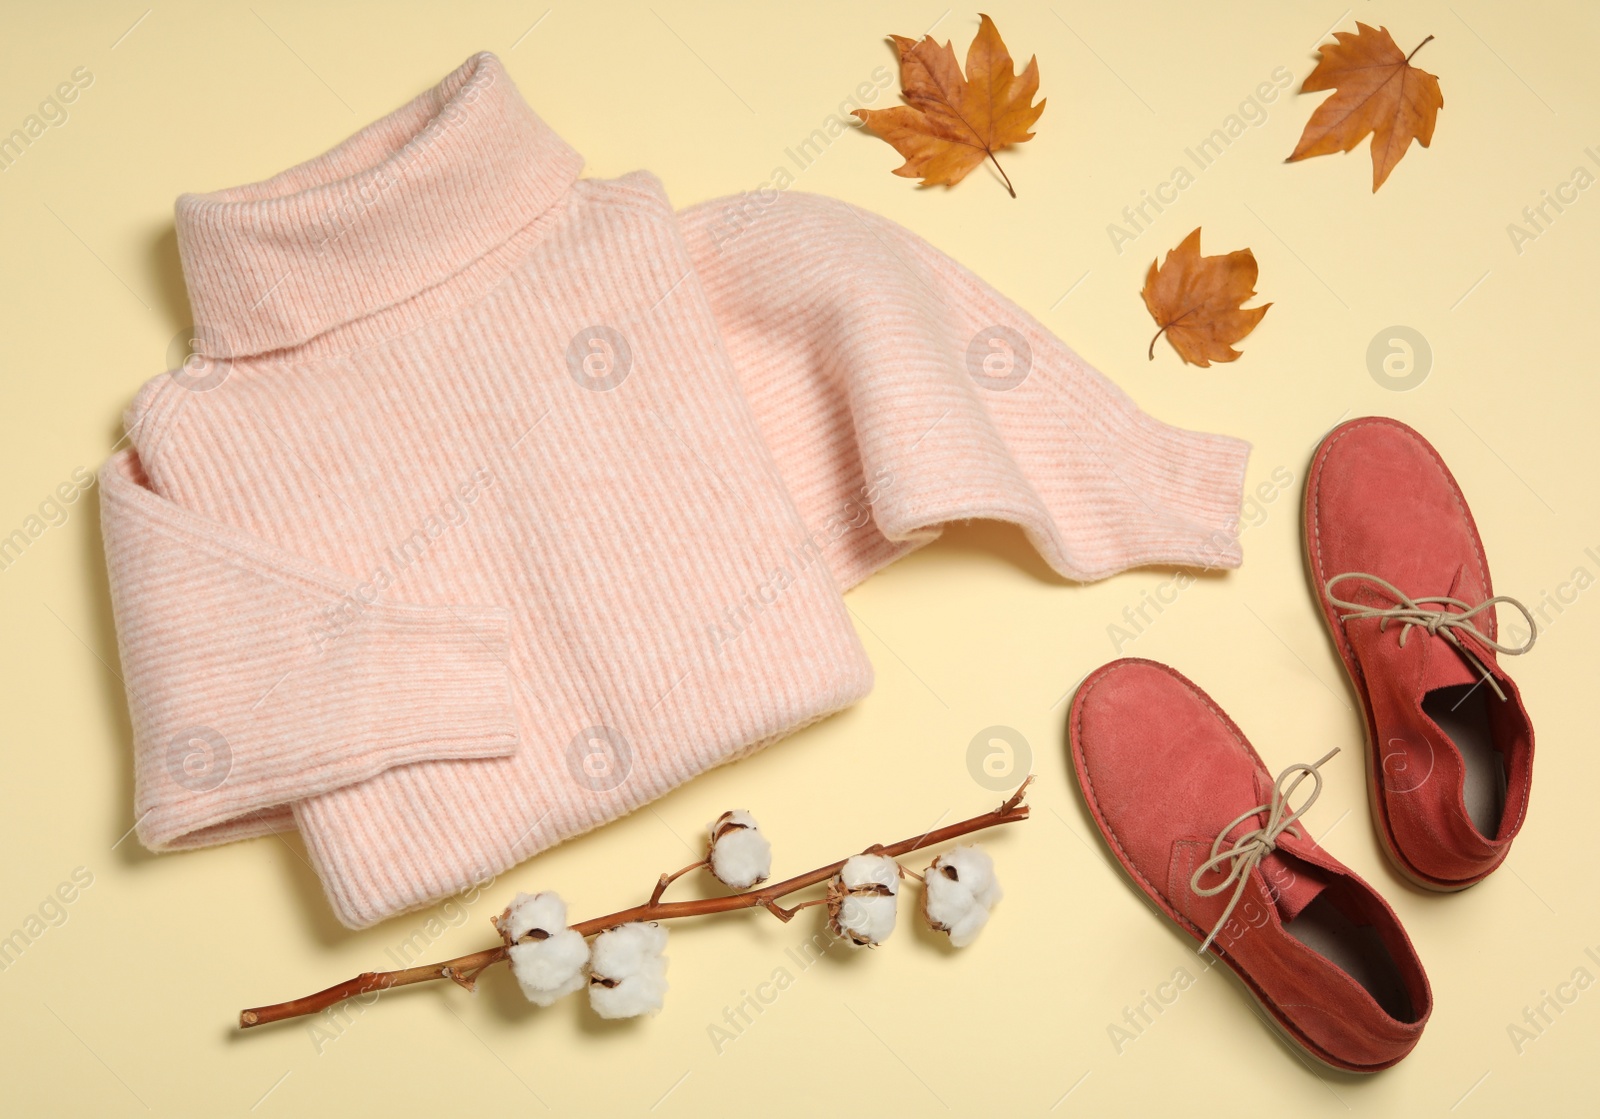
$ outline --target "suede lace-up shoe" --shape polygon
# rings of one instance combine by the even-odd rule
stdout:
[[[1481,540],[1461,490],[1435,449],[1413,429],[1393,419],[1361,418],[1335,427],[1318,446],[1307,475],[1304,514],[1305,545],[1312,586],[1335,645],[1363,709],[1367,742],[1369,789],[1375,826],[1393,862],[1413,883],[1436,890],[1457,890],[1476,883],[1500,865],[1525,819],[1531,787],[1534,732],[1516,686],[1499,665],[1499,656],[1527,652],[1537,635],[1534,619],[1517,600],[1494,594]],[[1522,614],[1511,641],[1500,641],[1495,606],[1504,604]]]
[[[1089,810],[1117,862],[1160,912],[1229,967],[1289,1041],[1326,1065],[1353,1072],[1374,1072],[1399,1062],[1416,1046],[1431,1011],[1431,990],[1421,963],[1393,910],[1367,883],[1316,844],[1301,821],[1322,787],[1320,768],[1328,759],[1289,766],[1275,780],[1237,727],[1198,687],[1166,665],[1126,658],[1101,667],[1080,684],[1069,715],[1069,737],[1075,773]]]

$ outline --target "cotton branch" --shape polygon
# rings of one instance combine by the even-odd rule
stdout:
[[[240,1028],[249,1028],[300,1016],[314,1014],[364,994],[424,982],[447,979],[470,989],[483,970],[508,959],[508,945],[503,944],[441,962],[386,972],[367,972],[319,992],[277,1004],[243,1010],[239,1017]],[[672,880],[701,863],[660,878],[649,902],[570,926],[586,938],[629,922],[644,922],[703,916],[751,908],[764,907],[786,922],[799,910],[821,902],[817,899],[786,908],[777,899],[830,880],[845,865],[842,859],[803,874],[741,893],[668,903],[661,900],[661,894]],[[1033,779],[1031,774],[1003,804],[989,812],[888,845],[874,845],[866,851],[894,858],[992,827],[1024,820],[1030,813],[1023,796]]]

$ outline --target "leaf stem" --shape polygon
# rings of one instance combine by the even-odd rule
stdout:
[[[1003,168],[999,163],[993,150],[988,150],[989,158],[1001,175],[1007,189],[1013,199],[1017,198],[1017,194],[1008,176]]]
[[[418,983],[462,976],[475,980],[480,972],[509,958],[509,945],[501,945],[440,962],[387,972],[367,972],[316,993],[272,1005],[246,1009],[238,1016],[241,1029],[316,1013],[360,995]],[[786,910],[776,902],[779,897],[828,881],[842,868],[843,859],[789,879],[739,894],[674,902],[660,902],[659,888],[652,901],[570,926],[586,938],[630,921],[655,921],[728,912],[763,906],[781,917],[815,903],[807,902]],[[1033,778],[1031,774],[998,809],[888,845],[875,845],[867,850],[896,858],[976,831],[1029,818],[1029,807],[1022,801]]]
[[[1148,359],[1154,361],[1154,346],[1157,340],[1172,326],[1176,325],[1195,312],[1197,308],[1191,307],[1178,317],[1161,326],[1152,339],[1148,351]]]
[[[1405,63],[1409,65],[1411,60],[1426,44],[1434,39],[1434,35],[1430,34],[1420,43],[1406,56]]]

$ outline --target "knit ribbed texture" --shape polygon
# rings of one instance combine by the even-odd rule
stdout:
[[[904,229],[838,202],[800,194],[722,200],[676,215],[654,176],[580,181],[581,159],[527,108],[494,56],[485,54],[330,152],[264,183],[178,201],[179,244],[202,350],[220,360],[151,380],[128,411],[129,445],[102,470],[104,537],[134,735],[138,835],[152,849],[196,846],[298,826],[340,920],[357,928],[456,892],[860,699],[873,677],[839,593],[962,517],[1017,522],[1062,575],[1089,579],[1150,562],[1234,566],[1245,443],[1159,424],[1012,303]],[[1029,355],[991,376],[996,330]]]

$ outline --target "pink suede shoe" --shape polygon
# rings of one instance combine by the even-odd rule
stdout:
[[[1320,848],[1297,821],[1320,793],[1322,760],[1286,768],[1275,781],[1234,723],[1196,686],[1166,665],[1126,658],[1097,669],[1078,688],[1069,717],[1069,739],[1077,778],[1091,814],[1119,864],[1162,913],[1229,966],[1286,1037],[1317,1060],[1344,1071],[1373,1072],[1397,1063],[1416,1046],[1433,1006],[1426,973],[1394,911],[1366,882]],[[1309,780],[1310,795],[1296,793]]]
[[[1527,812],[1531,780],[1534,732],[1515,685],[1498,666],[1497,653],[1523,653],[1532,646],[1537,626],[1525,606],[1493,591],[1481,541],[1464,497],[1435,449],[1413,429],[1389,418],[1362,418],[1342,424],[1323,438],[1307,474],[1303,531],[1313,591],[1365,714],[1371,811],[1379,834],[1396,866],[1416,884],[1435,890],[1459,890],[1484,878],[1503,862]],[[1526,628],[1514,646],[1498,642],[1494,606],[1505,602],[1521,612]]]

